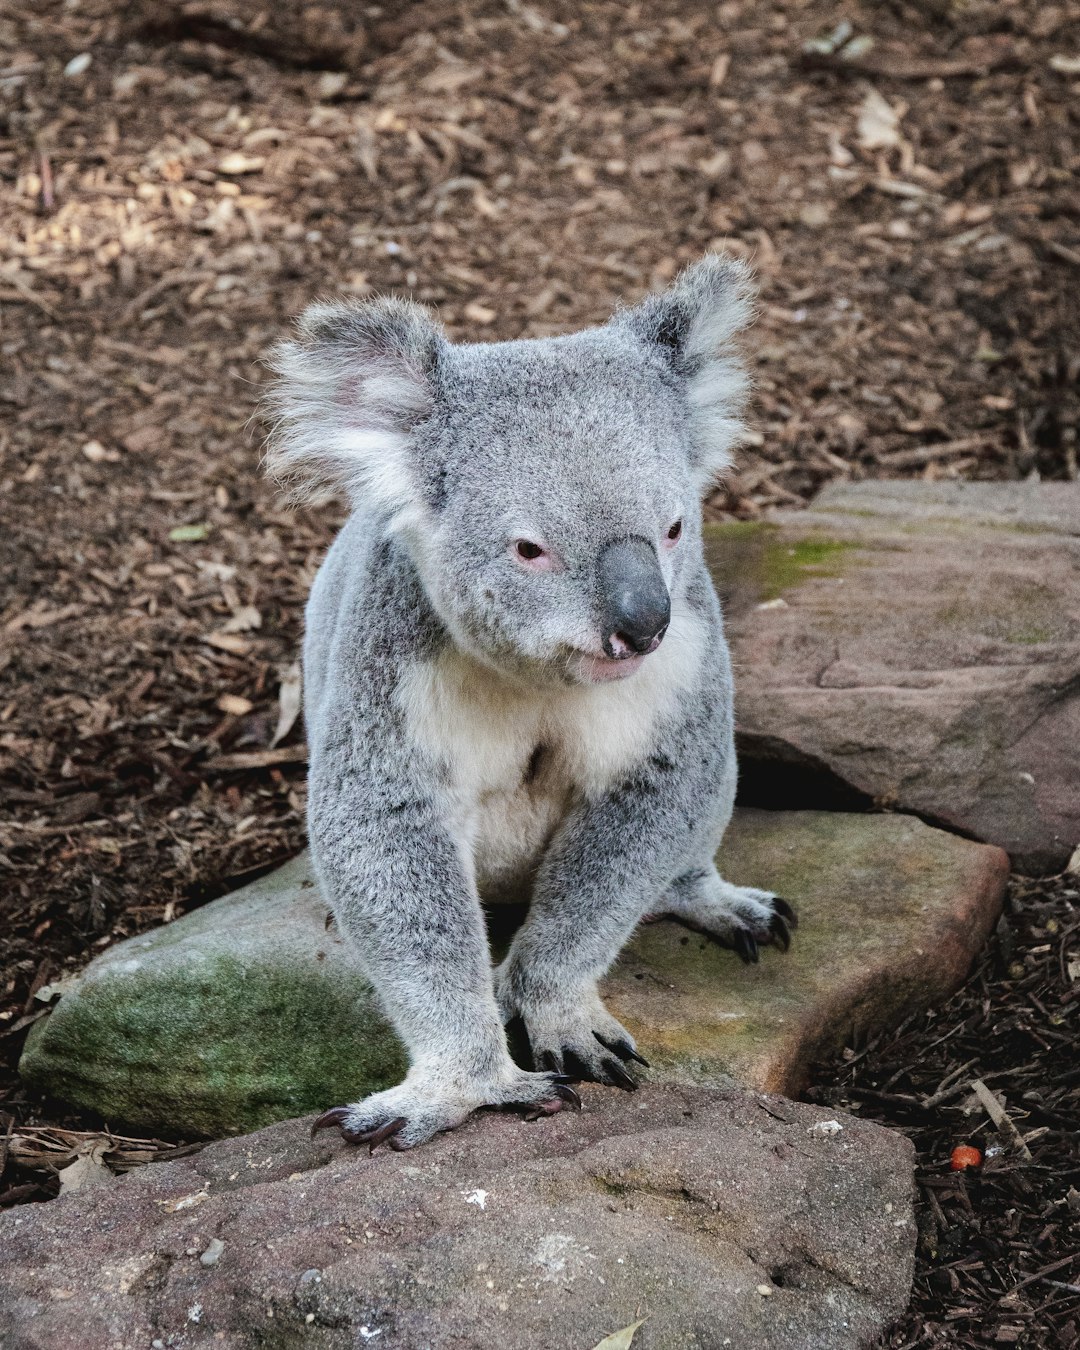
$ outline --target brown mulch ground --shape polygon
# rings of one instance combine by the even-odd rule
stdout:
[[[595,2],[497,0],[267,6],[255,0],[40,0],[32,6],[0,0],[0,1078],[0,1108],[29,1118],[13,1069],[26,1027],[43,1009],[35,993],[114,940],[175,916],[291,854],[301,845],[304,784],[297,727],[267,754],[289,689],[305,590],[338,518],[285,512],[258,475],[258,433],[250,427],[265,348],[314,294],[399,289],[435,305],[454,336],[487,339],[559,332],[602,318],[714,244],[753,257],[762,279],[762,313],[751,343],[757,389],[755,441],[710,509],[752,517],[773,504],[798,504],[835,476],[1076,477],[1079,360],[1080,192],[1076,182],[1080,25],[1075,6],[1004,0]],[[1060,932],[1075,922],[1076,896],[1064,882],[1014,908],[1014,953],[1000,970],[992,954],[958,1005],[847,1065],[834,1088],[918,1137],[925,1174],[923,1262],[905,1345],[987,1344],[1064,1345],[1076,1298],[1044,1280],[1080,1281],[1080,1267],[1064,1266],[1022,1288],[1014,1305],[993,1302],[1067,1243],[1066,1147],[1058,1130],[1077,1080],[1053,1017],[1074,1009],[1066,967],[1055,975],[1039,906],[1054,905]],[[975,1067],[1041,1135],[1025,1169],[1003,1161],[958,1182],[935,1170],[961,1122],[953,1114],[866,1096],[867,1089],[921,1102],[981,1037],[995,1052]],[[0,1178],[7,1201],[41,1193],[25,1171]]]
[[[810,1098],[867,1116],[910,1135],[917,1149],[919,1243],[914,1297],[908,1315],[882,1344],[891,1350],[998,1345],[1073,1350],[1080,1345],[1080,1062],[1077,1052],[1077,1012],[1080,1005],[1080,875],[1041,881],[1015,877],[1002,921],[965,987],[946,1006],[916,1018],[871,1046],[845,1051],[843,1063],[820,1067]],[[977,1079],[999,1100],[1013,1126],[997,1127],[971,1088]],[[971,1144],[986,1156],[981,1167],[954,1173],[949,1168],[953,1148]]]

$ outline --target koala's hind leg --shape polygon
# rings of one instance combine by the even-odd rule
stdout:
[[[714,867],[689,872],[678,879],[665,894],[652,917],[670,917],[732,949],[747,963],[757,963],[759,956],[759,947],[772,945],[786,951],[790,944],[791,932],[798,924],[796,913],[786,901],[766,890],[737,886],[722,879]]]

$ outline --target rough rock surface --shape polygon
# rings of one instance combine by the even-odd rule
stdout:
[[[52,1202],[0,1214],[0,1344],[7,1350],[110,1350],[114,1347],[314,1347],[327,1350],[373,1344],[384,1350],[529,1350],[546,1345],[591,1350],[604,1336],[644,1318],[633,1350],[839,1350],[868,1345],[908,1301],[915,1241],[912,1148],[907,1140],[874,1124],[779,1098],[656,1086],[634,1095],[586,1088],[585,1110],[527,1124],[511,1116],[485,1116],[411,1154],[354,1152],[325,1136],[309,1141],[305,1121],[292,1121]]]
[[[797,782],[807,767],[823,769],[878,803],[917,814],[1006,849],[1022,871],[1061,871],[1080,837],[1080,484],[949,484],[870,482],[827,487],[807,512],[779,512],[768,521],[712,527],[709,556],[727,603],[738,684],[737,712],[744,757],[775,762],[768,782],[776,784],[778,761]]]
[[[738,811],[725,843],[720,864],[733,881],[770,887],[794,902],[802,919],[790,952],[764,951],[759,966],[745,967],[734,954],[668,920],[642,927],[605,984],[609,1005],[636,1035],[658,1078],[673,1082],[732,1085],[795,1093],[805,1084],[809,1061],[842,1045],[854,1026],[870,1032],[946,997],[961,981],[999,913],[1006,875],[1005,855],[902,816]],[[338,933],[327,929],[327,914],[301,857],[269,876],[158,931],[124,942],[96,959],[31,1036],[20,1068],[27,1082],[120,1125],[190,1136],[235,1133],[363,1095],[400,1079],[403,1055]]]

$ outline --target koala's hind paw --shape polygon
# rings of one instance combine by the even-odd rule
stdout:
[[[425,1142],[438,1133],[454,1129],[476,1110],[490,1108],[521,1111],[529,1120],[556,1113],[565,1107],[581,1109],[580,1097],[569,1084],[571,1075],[547,1072],[530,1073],[516,1068],[492,1085],[477,1084],[475,1091],[447,1089],[439,1084],[426,1089],[423,1084],[406,1081],[396,1087],[372,1095],[358,1103],[334,1107],[318,1116],[312,1126],[312,1135],[322,1129],[336,1127],[345,1141],[352,1144],[367,1144],[371,1153],[383,1142],[399,1152]]]
[[[784,952],[790,948],[792,931],[799,925],[797,915],[789,903],[768,891],[731,885],[712,873],[683,878],[672,887],[664,901],[665,915],[733,950],[747,964],[758,963],[760,946],[774,946]]]

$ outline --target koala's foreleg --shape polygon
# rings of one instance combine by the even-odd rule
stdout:
[[[377,805],[363,788],[368,775],[354,766],[336,774],[332,765],[313,765],[310,819],[312,852],[321,887],[410,1055],[410,1067],[403,1083],[348,1106],[336,1107],[321,1116],[316,1127],[336,1125],[349,1141],[410,1147],[457,1125],[480,1106],[520,1106],[537,1114],[553,1112],[577,1097],[557,1074],[524,1072],[511,1059],[494,995],[491,967],[480,903],[456,840],[440,817],[438,804],[419,784],[389,783]]]
[[[522,1017],[536,1064],[631,1089],[636,1085],[625,1064],[629,1059],[644,1063],[628,1031],[604,1008],[596,985],[645,915],[669,915],[735,949],[745,961],[757,961],[759,944],[787,948],[797,918],[789,905],[771,892],[735,886],[722,880],[710,863],[679,874],[688,856],[710,856],[730,812],[729,799],[709,805],[707,788],[700,785],[697,791],[643,776],[635,785],[580,807],[556,837],[537,877],[529,916],[496,974],[497,995],[504,1019]]]
[[[536,1065],[631,1089],[637,1085],[624,1065],[629,1059],[644,1063],[629,1032],[604,1008],[596,984],[612,963],[646,911],[656,907],[672,876],[673,858],[685,844],[688,828],[667,810],[661,810],[649,785],[641,784],[581,805],[567,820],[552,843],[537,875],[529,915],[496,975],[497,994],[504,1019],[522,1018]]]

